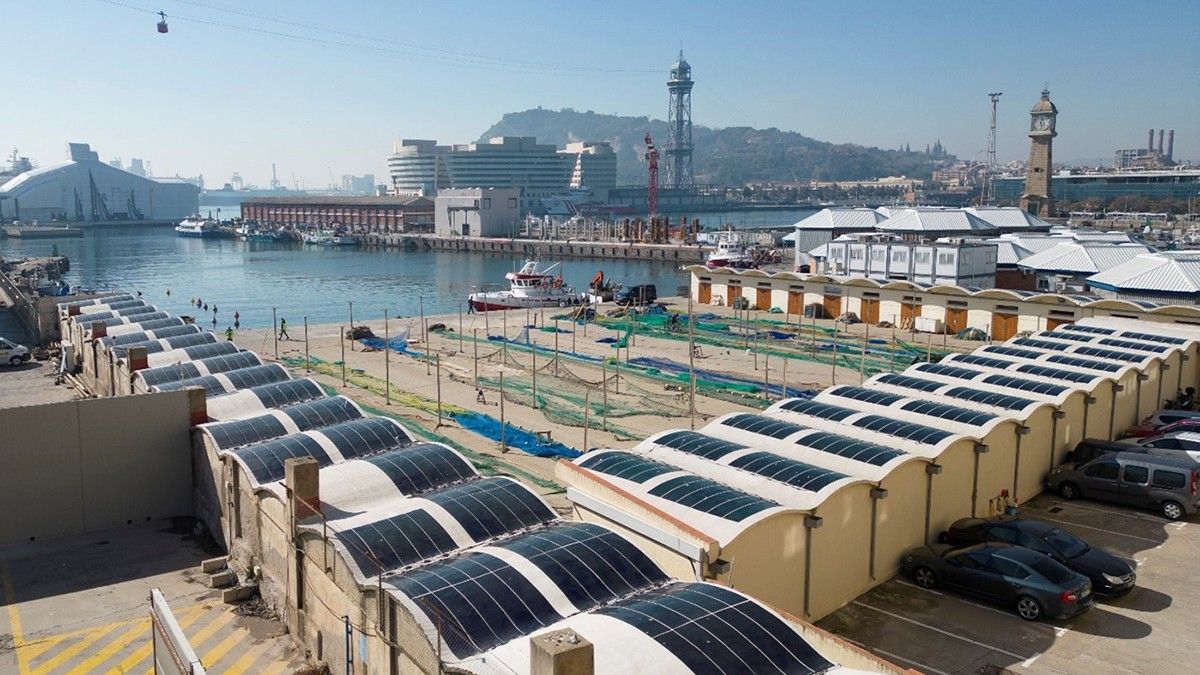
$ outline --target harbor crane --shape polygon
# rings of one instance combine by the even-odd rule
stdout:
[[[648,163],[648,174],[647,201],[649,216],[652,220],[657,214],[658,192],[658,162],[659,154],[656,148],[649,132],[647,132],[644,139],[646,147],[646,152],[645,157]]]

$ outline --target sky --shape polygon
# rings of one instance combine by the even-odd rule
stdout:
[[[1000,91],[997,156],[1001,162],[1027,157],[1028,111],[1046,85],[1059,110],[1055,160],[1110,160],[1116,148],[1144,146],[1148,128],[1176,129],[1175,156],[1200,161],[1200,0],[896,2],[677,2],[471,1],[155,0],[4,0],[2,10],[6,50],[0,66],[6,102],[0,110],[0,150],[6,155],[15,147],[42,166],[66,160],[66,142],[89,142],[102,158],[147,158],[156,175],[204,175],[208,187],[217,187],[236,171],[249,183],[267,184],[273,161],[284,184],[321,189],[344,174],[386,175],[386,157],[397,138],[433,138],[445,143],[472,142],[505,113],[541,106],[663,118],[667,109],[666,75],[681,46],[694,71],[693,121],[708,126],[778,127],[825,141],[920,149],[936,140],[962,159],[984,158],[990,110],[987,92]],[[159,9],[168,13],[169,34],[155,31]]]

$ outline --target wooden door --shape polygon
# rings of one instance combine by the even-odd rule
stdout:
[[[1048,317],[1046,323],[1046,330],[1053,330],[1061,326],[1073,323],[1073,319]]]
[[[836,318],[841,315],[841,296],[837,295],[825,295],[823,298],[823,304],[824,310],[828,318]]]
[[[787,314],[792,314],[801,315],[803,311],[802,303],[803,299],[803,294],[796,291],[790,291],[788,294],[787,309]]]
[[[900,326],[906,329],[912,326],[914,318],[918,315],[918,311],[916,305],[912,303],[902,303],[900,309]]]
[[[737,298],[743,297],[742,285],[729,285],[727,288],[728,296],[726,305],[733,306]]]
[[[756,307],[760,310],[769,310],[771,306],[771,289],[767,288],[756,288]]]
[[[957,333],[967,328],[967,322],[968,310],[961,308],[947,308],[945,323],[947,330],[951,333]]]
[[[1004,341],[1009,339],[1016,335],[1017,331],[1017,322],[1018,318],[1016,314],[997,313],[993,313],[992,322],[992,339],[995,341]]]
[[[880,302],[878,299],[869,299],[865,298],[861,300],[861,311],[860,318],[864,323],[871,324],[876,324],[879,322]]]
[[[711,304],[712,298],[712,290],[711,283],[703,281],[699,283],[698,292],[698,304]]]

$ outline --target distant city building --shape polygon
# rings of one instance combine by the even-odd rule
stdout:
[[[932,172],[931,181],[936,184],[949,187],[962,187],[973,183],[971,171],[967,166],[957,166],[952,168],[935,170]]]
[[[327,227],[344,226],[355,232],[383,234],[433,230],[434,209],[432,200],[418,196],[374,196],[352,197],[317,196],[249,197],[241,202],[241,215],[243,219],[270,225],[297,227]]]
[[[1159,139],[1157,149],[1154,142],[1155,130],[1149,129],[1147,147],[1143,148],[1120,149],[1116,151],[1114,159],[1114,169],[1161,169],[1176,165],[1173,159],[1174,131],[1170,129],[1165,152],[1163,146],[1163,132],[1159,129]]]
[[[360,195],[374,195],[376,191],[375,175],[371,174],[366,174],[362,176],[343,175],[341,181],[341,189],[345,192]]]
[[[1052,177],[1051,185],[1056,199],[1061,202],[1081,202],[1091,199],[1096,199],[1106,204],[1120,197],[1140,197],[1186,201],[1200,193],[1200,169],[1173,169],[1157,171],[1119,171],[1088,173],[1061,172]],[[1023,191],[1025,179],[1013,177],[997,177],[995,181],[997,203],[1005,204],[1016,203]]]
[[[980,240],[949,238],[921,242],[907,241],[892,235],[859,233],[844,235],[826,244],[813,255],[816,265],[814,272],[837,276],[870,278],[882,281],[899,280],[925,284],[988,288],[995,285],[997,245]]]
[[[617,186],[617,166],[616,155],[609,142],[575,142],[567,144],[560,152],[572,165],[569,187],[573,189],[589,189],[599,202],[607,202],[608,192]]]
[[[150,179],[119,169],[99,160],[98,154],[85,143],[70,143],[70,162],[25,171],[0,185],[0,221],[61,221],[94,223],[115,222],[176,221],[197,213],[199,206],[199,188],[181,179],[173,178]]]
[[[439,190],[435,200],[435,234],[442,236],[487,237],[513,237],[521,217],[520,202],[522,191],[516,188],[454,188]]]
[[[1052,168],[1052,142],[1056,134],[1057,109],[1050,99],[1048,89],[1044,89],[1040,99],[1029,112],[1031,117],[1029,136],[1031,140],[1030,158],[1028,162],[1025,189],[1017,205],[1023,210],[1043,218],[1054,214],[1054,196],[1050,179]]]

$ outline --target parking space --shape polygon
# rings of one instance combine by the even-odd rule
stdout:
[[[885,582],[818,623],[825,628],[895,662],[930,673],[960,674],[1019,673],[1171,673],[1196,671],[1195,608],[1200,602],[1200,572],[1195,557],[1200,545],[1200,517],[1173,523],[1153,514],[1085,500],[1069,502],[1044,494],[1021,508],[1021,515],[1054,523],[1095,545],[1138,564],[1138,582],[1129,594],[1113,600],[1099,600],[1092,611],[1068,621],[1026,622],[1007,609],[934,589],[922,589],[901,576]]]

